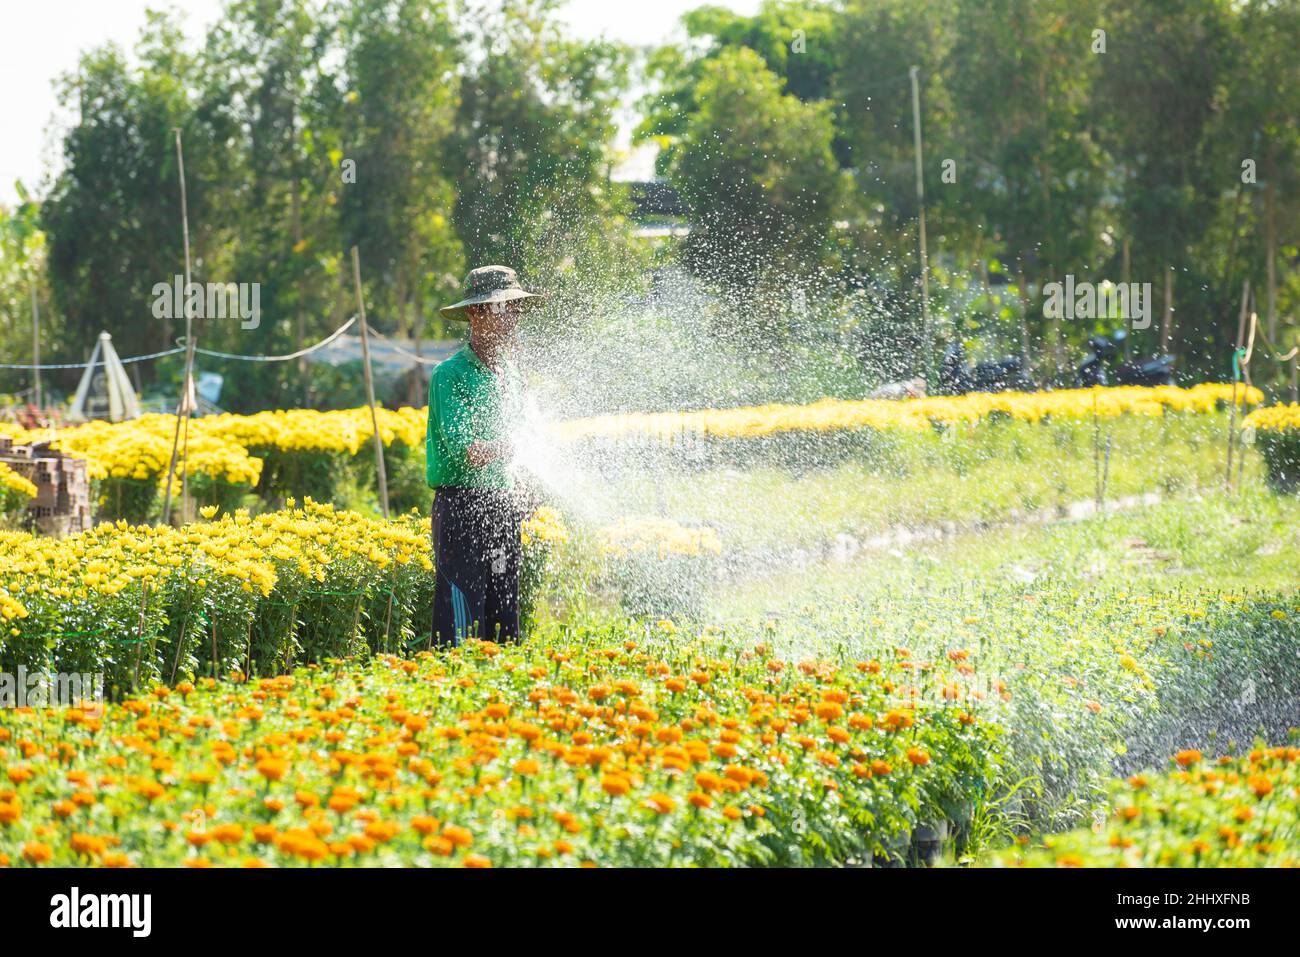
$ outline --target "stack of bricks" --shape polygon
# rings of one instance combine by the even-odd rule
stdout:
[[[75,534],[91,527],[90,492],[86,462],[50,448],[48,442],[29,445],[14,445],[9,437],[0,436],[0,460],[33,483],[38,489],[28,508],[28,522],[38,533],[60,537]]]

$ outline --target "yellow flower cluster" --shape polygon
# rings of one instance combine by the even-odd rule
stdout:
[[[940,396],[903,400],[825,400],[805,405],[770,405],[684,412],[640,413],[591,417],[558,423],[554,431],[561,439],[618,438],[640,434],[666,441],[683,432],[727,438],[754,438],[786,432],[872,429],[884,431],[927,429],[935,423],[980,422],[996,412],[1027,422],[1038,422],[1048,417],[1074,419],[1128,415],[1160,416],[1168,412],[1205,413],[1233,400],[1233,386],[1221,384],[1203,384],[1187,389],[1172,386],[1150,387],[1123,386],[1030,393],[973,394],[957,397]],[[1259,389],[1237,388],[1237,403],[1257,405],[1264,399]]]
[[[1300,432],[1300,404],[1293,403],[1276,405],[1257,409],[1246,416],[1242,423],[1244,428],[1275,432]]]
[[[264,463],[254,452],[277,451],[339,452],[354,455],[370,446],[374,432],[368,407],[341,411],[291,410],[266,411],[247,416],[230,414],[194,418],[189,422],[187,472],[232,484],[256,486]],[[91,477],[147,481],[161,479],[168,470],[176,424],[175,415],[150,414],[128,422],[114,423],[95,421],[59,430],[26,431],[13,426],[0,426],[17,443],[54,440],[56,448],[87,461]],[[412,447],[421,444],[425,432],[426,410],[405,407],[397,411],[377,409],[381,439],[387,446],[397,441]]]
[[[86,461],[90,477],[101,479],[111,478],[144,482],[163,480],[169,468],[176,421],[173,415],[150,414],[129,422],[113,423],[98,420],[60,430],[10,431],[13,440],[20,444],[53,439],[55,448]],[[250,455],[244,446],[203,426],[204,419],[193,419],[190,426],[186,472],[192,476],[202,475],[232,484],[256,485],[262,469],[262,461]]]
[[[112,596],[136,582],[150,583],[168,578],[184,565],[194,574],[237,579],[243,590],[269,596],[277,583],[277,565],[295,567],[304,578],[324,582],[328,565],[337,560],[357,557],[382,569],[390,563],[418,562],[428,571],[432,566],[428,521],[383,522],[308,501],[301,507],[250,517],[244,509],[215,521],[180,528],[105,524],[62,541],[20,533],[0,533],[0,596],[7,595],[21,607],[20,595],[40,593],[46,597],[84,599],[95,593]]]
[[[558,510],[549,506],[543,506],[524,522],[521,529],[521,540],[524,545],[529,545],[535,541],[548,545],[560,544],[569,541],[569,532]]]
[[[30,497],[35,497],[37,493],[36,485],[4,463],[0,461],[0,488],[8,489],[25,494]]]
[[[716,530],[710,527],[686,527],[670,519],[644,518],[624,518],[600,531],[602,554],[620,557],[633,553],[652,553],[663,559],[670,555],[683,555],[720,554],[722,549]]]
[[[204,432],[238,442],[246,448],[338,452],[354,455],[372,443],[374,431],[369,407],[325,412],[306,409],[266,411],[250,415],[223,414],[195,420],[194,424]],[[405,407],[397,410],[376,409],[381,438],[386,446],[398,441],[413,448],[424,440],[427,410]]]

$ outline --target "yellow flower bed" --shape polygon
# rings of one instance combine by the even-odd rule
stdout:
[[[600,416],[557,423],[554,434],[568,440],[645,436],[667,440],[683,432],[726,438],[751,438],[798,431],[822,432],[864,429],[893,430],[923,430],[935,423],[979,422],[998,412],[1029,423],[1049,418],[1083,419],[1095,414],[1111,418],[1123,414],[1157,416],[1170,412],[1205,413],[1233,400],[1233,386],[1223,384],[1203,384],[1187,389],[1172,386],[1152,387],[1123,386],[1030,393],[973,394],[956,397],[932,397],[902,400],[826,400],[806,405],[777,404],[727,409]],[[1264,398],[1259,389],[1237,388],[1238,404],[1259,404]]]
[[[323,582],[332,563],[357,557],[381,570],[391,562],[414,562],[431,571],[432,567],[428,520],[384,522],[308,501],[298,508],[252,516],[244,511],[184,527],[105,524],[63,540],[21,533],[0,533],[0,594],[8,593],[20,608],[23,595],[84,601],[93,594],[114,595],[136,583],[154,588],[182,570],[209,585],[208,579],[232,579],[244,591],[269,596],[286,566],[294,569],[306,580]]]
[[[715,529],[708,527],[686,527],[670,519],[648,518],[624,518],[600,531],[602,554],[617,556],[644,553],[656,554],[661,558],[670,555],[694,556],[721,553],[721,543]]]
[[[1277,405],[1256,409],[1244,418],[1242,424],[1244,428],[1276,432],[1300,431],[1300,404]]]
[[[549,506],[543,506],[524,522],[521,529],[521,542],[526,546],[534,542],[550,545],[565,543],[570,539],[569,531],[559,511]]]
[[[190,474],[201,474],[233,484],[257,485],[263,462],[249,450],[336,452],[354,455],[370,446],[374,432],[368,407],[341,411],[289,410],[269,411],[247,416],[227,414],[190,419],[188,437]],[[28,431],[2,424],[0,429],[18,444],[54,439],[55,447],[88,461],[91,477],[148,480],[167,474],[177,419],[172,414],[150,414],[129,422],[115,423],[95,421],[58,430]],[[425,409],[404,408],[397,411],[378,409],[380,435],[385,445],[398,441],[413,447],[423,442],[426,420]]]
[[[1255,410],[1243,419],[1242,427],[1254,435],[1256,445],[1266,462],[1269,485],[1277,492],[1288,493],[1300,492],[1300,404],[1272,406]]]
[[[559,422],[549,428],[559,441],[643,435],[667,440],[684,431],[725,438],[750,438],[797,431],[820,432],[861,429],[922,430],[937,422],[979,422],[998,412],[1029,423],[1051,418],[1115,417],[1123,414],[1157,416],[1170,412],[1204,413],[1232,400],[1232,385],[1204,384],[1185,389],[1174,387],[1108,387],[1050,392],[981,394],[902,400],[827,400],[805,405],[776,404],[725,409],[598,416]],[[191,471],[239,484],[256,484],[262,462],[248,450],[358,454],[369,446],[374,433],[368,408],[335,411],[279,410],[246,415],[224,414],[190,420]],[[0,430],[19,443],[54,438],[63,450],[88,460],[93,476],[144,479],[166,474],[176,419],[168,415],[150,415],[125,423],[92,422],[55,431],[27,432],[12,425],[0,425]],[[387,446],[396,441],[413,448],[423,445],[428,409],[406,407],[396,410],[378,409],[381,439]],[[1237,389],[1238,403],[1252,406],[1263,401],[1259,389]],[[1255,412],[1247,421],[1266,422],[1279,413],[1272,409]]]
[[[205,433],[233,440],[248,448],[275,448],[282,451],[307,450],[356,454],[370,447],[374,433],[369,407],[345,410],[321,411],[304,409],[265,411],[250,415],[223,414],[194,420],[192,428],[196,426]],[[428,410],[404,407],[397,410],[377,409],[381,439],[387,446],[396,441],[412,447],[423,443]]]

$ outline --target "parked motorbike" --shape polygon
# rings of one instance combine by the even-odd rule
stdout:
[[[961,395],[976,392],[1033,391],[1035,387],[1022,357],[1008,356],[971,365],[966,364],[964,349],[959,341],[949,346],[945,352],[939,368],[939,393],[949,395]]]
[[[1122,328],[1109,337],[1102,335],[1092,337],[1089,341],[1091,351],[1077,371],[1077,383],[1081,387],[1116,385],[1158,386],[1174,384],[1174,356],[1160,355],[1138,360],[1122,360],[1127,334]]]

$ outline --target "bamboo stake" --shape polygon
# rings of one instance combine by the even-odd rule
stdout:
[[[1169,346],[1171,339],[1173,320],[1173,266],[1168,266],[1165,275],[1164,297],[1165,305],[1161,333],[1161,353],[1166,355],[1169,351]]]
[[[378,423],[373,384],[368,336],[368,327],[361,284],[358,247],[354,245],[351,250],[354,283],[357,301],[363,354],[363,368],[368,402],[370,409],[374,434],[375,455],[381,508],[384,519],[389,520],[389,506],[386,473],[383,455],[383,445]]]
[[[42,388],[40,368],[40,345],[39,312],[35,276],[31,283],[31,300],[33,320],[33,357],[34,387],[33,404],[39,411],[42,407]]]
[[[176,468],[181,429],[181,416],[186,418],[185,442],[181,464],[182,486],[182,522],[185,518],[185,505],[188,495],[188,482],[186,464],[188,449],[188,427],[189,401],[192,388],[192,377],[194,350],[192,330],[192,316],[189,306],[189,292],[192,275],[192,265],[189,239],[186,183],[181,132],[179,128],[174,129],[180,187],[183,241],[185,264],[184,306],[186,329],[186,357],[181,401],[178,407],[171,459],[169,466],[162,519],[163,524],[169,524],[171,516],[172,485]]]
[[[1097,402],[1097,392],[1094,388],[1093,393],[1092,414],[1093,424],[1094,478],[1094,494],[1096,509],[1100,514],[1102,501],[1101,478],[1101,457],[1100,424]]]
[[[1244,282],[1239,313],[1239,321],[1233,356],[1233,387],[1227,441],[1227,460],[1225,478],[1225,486],[1229,492],[1232,488],[1232,468],[1236,426],[1237,398],[1237,354],[1242,349],[1250,292],[1250,283],[1248,279]]]
[[[1101,482],[1100,502],[1103,509],[1107,490],[1109,475],[1109,466],[1113,442],[1113,435],[1107,434]]]
[[[922,311],[922,346],[925,351],[925,371],[928,384],[932,371],[932,350],[928,295],[928,265],[923,174],[921,120],[919,98],[918,66],[911,66],[910,75],[913,117],[916,176],[916,190],[919,219],[919,249],[921,273]]]
[[[1245,354],[1240,357],[1239,364],[1242,379],[1247,392],[1253,385],[1249,370],[1249,366],[1253,353],[1254,340],[1258,319],[1255,309],[1255,301],[1252,293],[1251,308],[1249,322],[1249,332],[1246,340]],[[1244,473],[1244,461],[1245,457],[1244,444],[1245,438],[1243,429],[1237,434],[1237,472],[1236,487],[1239,487]]]

